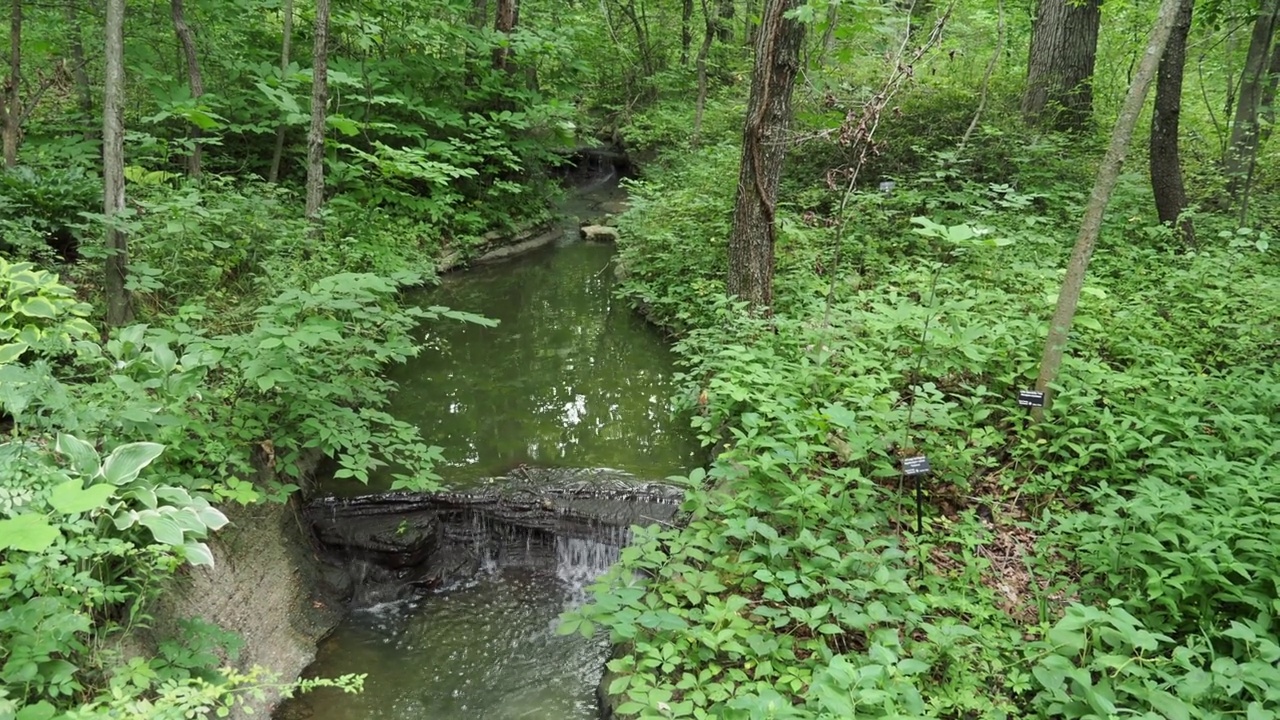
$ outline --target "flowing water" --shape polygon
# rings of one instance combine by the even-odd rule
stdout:
[[[449,276],[439,288],[422,294],[423,305],[443,305],[499,319],[498,328],[436,322],[426,329],[430,351],[392,373],[400,387],[393,412],[421,427],[425,439],[444,448],[447,461],[438,471],[450,487],[469,487],[520,465],[609,467],[654,480],[696,466],[701,454],[684,421],[671,418],[672,359],[660,336],[613,296],[612,246],[579,243],[571,227],[558,245],[499,265]],[[406,601],[357,610],[321,648],[309,675],[368,674],[363,695],[317,691],[287,709],[287,717],[320,720],[587,720],[599,716],[594,695],[608,648],[599,640],[555,634],[559,614],[584,600],[584,588],[615,560],[623,537],[563,538],[511,530],[496,541],[486,532],[484,572],[458,585]]]

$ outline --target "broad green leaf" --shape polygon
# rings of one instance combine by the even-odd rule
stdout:
[[[79,474],[92,476],[96,473],[100,465],[100,457],[92,444],[71,435],[59,433],[56,439],[55,446],[56,452],[67,457],[73,467]]]
[[[139,514],[138,522],[149,529],[157,542],[163,544],[173,546],[179,546],[184,545],[183,532],[180,526],[172,518],[153,512]]]
[[[107,481],[117,485],[123,485],[133,481],[143,469],[158,457],[164,449],[163,445],[151,442],[137,442],[120,446],[114,449],[103,464],[102,471],[103,476]]]
[[[188,541],[182,547],[183,553],[187,561],[192,565],[214,567],[214,557],[207,544],[200,542]]]
[[[55,707],[46,701],[42,700],[34,704],[25,706],[16,713],[15,720],[51,720],[55,715],[57,711]]]
[[[29,348],[28,344],[21,342],[17,342],[0,345],[0,365],[16,362]]]
[[[115,487],[108,484],[97,484],[85,489],[80,479],[73,479],[53,487],[49,500],[51,505],[60,512],[70,515],[78,514],[105,507],[107,502],[115,492]]]
[[[24,301],[14,303],[14,310],[19,313],[27,316],[48,319],[55,319],[58,313],[54,305],[46,298],[38,296],[28,298]]]
[[[0,549],[13,549],[31,552],[40,552],[48,548],[56,541],[60,534],[58,529],[50,525],[43,515],[28,513],[10,519],[0,520]]]

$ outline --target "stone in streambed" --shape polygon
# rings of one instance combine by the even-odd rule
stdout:
[[[616,228],[603,225],[587,225],[580,228],[580,232],[583,239],[590,242],[616,242],[618,239],[618,232]]]
[[[439,520],[431,512],[410,515],[377,515],[323,518],[314,521],[314,528],[318,539],[331,550],[342,551],[389,568],[401,568],[419,565],[436,548]]]

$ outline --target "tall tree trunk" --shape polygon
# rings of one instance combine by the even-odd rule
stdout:
[[[1049,400],[1050,387],[1056,380],[1075,315],[1088,266],[1099,235],[1104,213],[1116,184],[1146,97],[1184,0],[1162,0],[1160,10],[1136,74],[1131,84],[1114,127],[1108,149],[1098,169],[1094,185],[1085,211],[1050,325],[1036,386]]]
[[[1230,183],[1230,190],[1233,196],[1239,196],[1258,148],[1259,128],[1259,115],[1267,83],[1266,72],[1272,44],[1280,19],[1280,0],[1263,0],[1253,27],[1244,65],[1241,74],[1236,105],[1228,148],[1224,161],[1224,168]]]
[[[185,18],[184,0],[171,0],[170,5],[172,18],[176,34],[182,49],[187,70],[189,83],[192,96],[197,102],[204,94],[203,80],[194,36]],[[190,177],[197,178],[201,175],[202,165],[202,145],[200,140],[202,133],[200,127],[194,127],[192,133],[193,145],[188,161],[188,172]]]
[[[494,69],[506,71],[514,71],[515,69],[512,59],[513,50],[510,46],[511,36],[517,26],[518,0],[498,0],[496,10],[494,29],[496,33],[500,35],[506,44],[493,49],[493,65]]]
[[[1101,0],[1040,0],[1031,38],[1026,87],[1022,102],[1022,111],[1029,124],[1043,124],[1058,130],[1079,130],[1087,127],[1092,113],[1092,86],[1101,13]]]
[[[21,93],[21,43],[23,18],[21,0],[12,0],[10,24],[10,72],[6,82],[5,91],[3,126],[3,155],[5,167],[15,167],[21,136],[21,125],[23,112]]]
[[[123,148],[123,113],[125,86],[123,50],[123,25],[125,10],[125,0],[107,0],[105,27],[105,71],[103,116],[104,215],[107,221],[106,242],[105,290],[107,303],[106,321],[110,326],[117,327],[131,322],[133,317],[132,303],[126,284],[128,269],[128,248],[126,234],[118,227],[116,215],[125,207],[124,153]]]
[[[478,29],[482,29],[487,25],[488,17],[488,0],[473,0],[470,16],[470,22],[472,26]]]
[[[680,62],[682,67],[688,66],[690,48],[692,43],[692,19],[694,8],[693,0],[683,0],[682,11],[681,38],[681,47]]]
[[[1187,40],[1191,26],[1194,0],[1182,0],[1177,18],[1160,63],[1156,83],[1156,94],[1149,141],[1149,167],[1156,208],[1160,221],[1175,228],[1189,247],[1195,244],[1194,228],[1191,219],[1182,217],[1187,205],[1187,201],[1180,161],[1179,140],[1180,113]]]
[[[832,3],[828,5],[825,21],[825,27],[819,51],[818,61],[817,63],[819,67],[824,67],[828,57],[835,47],[835,33],[838,22],[838,11],[839,7],[837,3]]]
[[[286,79],[291,59],[294,14],[293,7],[293,0],[284,0],[282,14],[281,78],[282,82]],[[287,130],[286,124],[282,123],[277,127],[274,149],[271,163],[268,174],[268,181],[273,183],[278,182]]]
[[[801,5],[802,0],[766,0],[759,32],[743,136],[742,155],[729,248],[728,292],[746,301],[757,311],[770,313],[773,295],[774,251],[776,236],[775,211],[780,177],[787,147],[787,130],[792,114],[792,94],[799,67],[799,56],[804,36],[804,24],[796,19],[783,16]]]
[[[1262,97],[1260,114],[1262,121],[1259,132],[1259,147],[1264,146],[1274,131],[1276,120],[1276,111],[1275,104],[1277,97],[1277,89],[1280,84],[1280,41],[1274,45],[1268,71],[1268,78]]]
[[[700,134],[708,91],[708,80],[707,63],[710,49],[716,36],[717,28],[716,20],[710,11],[708,0],[701,0],[705,28],[703,40],[696,59],[697,87],[697,94],[695,114],[691,136],[691,146],[696,147],[700,141]]]
[[[72,65],[72,74],[76,88],[80,110],[88,127],[87,123],[93,114],[93,98],[86,68],[86,58],[83,45],[82,32],[79,16],[78,0],[68,0],[65,9],[67,22],[70,34],[69,41],[69,48]],[[85,139],[91,138],[94,133],[86,128]]]
[[[308,160],[306,186],[306,216],[312,223],[313,235],[318,239],[323,231],[320,215],[324,202],[325,183],[324,179],[325,135],[328,90],[327,81],[328,38],[330,19],[330,0],[317,0],[313,52],[313,75],[310,126],[308,136]]]
[[[719,21],[718,38],[723,43],[732,43],[734,35],[733,24],[732,22],[735,14],[734,0],[718,0],[718,13]]]

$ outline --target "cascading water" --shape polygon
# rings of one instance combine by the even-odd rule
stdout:
[[[684,423],[671,419],[669,400],[676,392],[671,358],[659,335],[613,296],[610,247],[577,243],[567,236],[564,245],[500,266],[466,274],[422,299],[425,304],[442,304],[500,319],[499,328],[431,327],[433,351],[393,373],[401,389],[394,401],[397,413],[419,424],[427,441],[442,445],[448,462],[438,469],[450,486],[466,488],[520,466],[611,467],[645,478],[660,478],[695,466],[702,451]],[[472,519],[445,526],[441,535],[468,570],[415,598],[358,610],[321,647],[310,675],[368,674],[363,695],[318,691],[283,709],[280,720],[594,720],[599,714],[595,695],[608,650],[605,640],[555,633],[560,613],[585,601],[588,586],[615,562],[630,533],[614,524],[589,528],[568,538]],[[590,213],[581,197],[571,212]],[[645,523],[642,509],[632,521]]]

